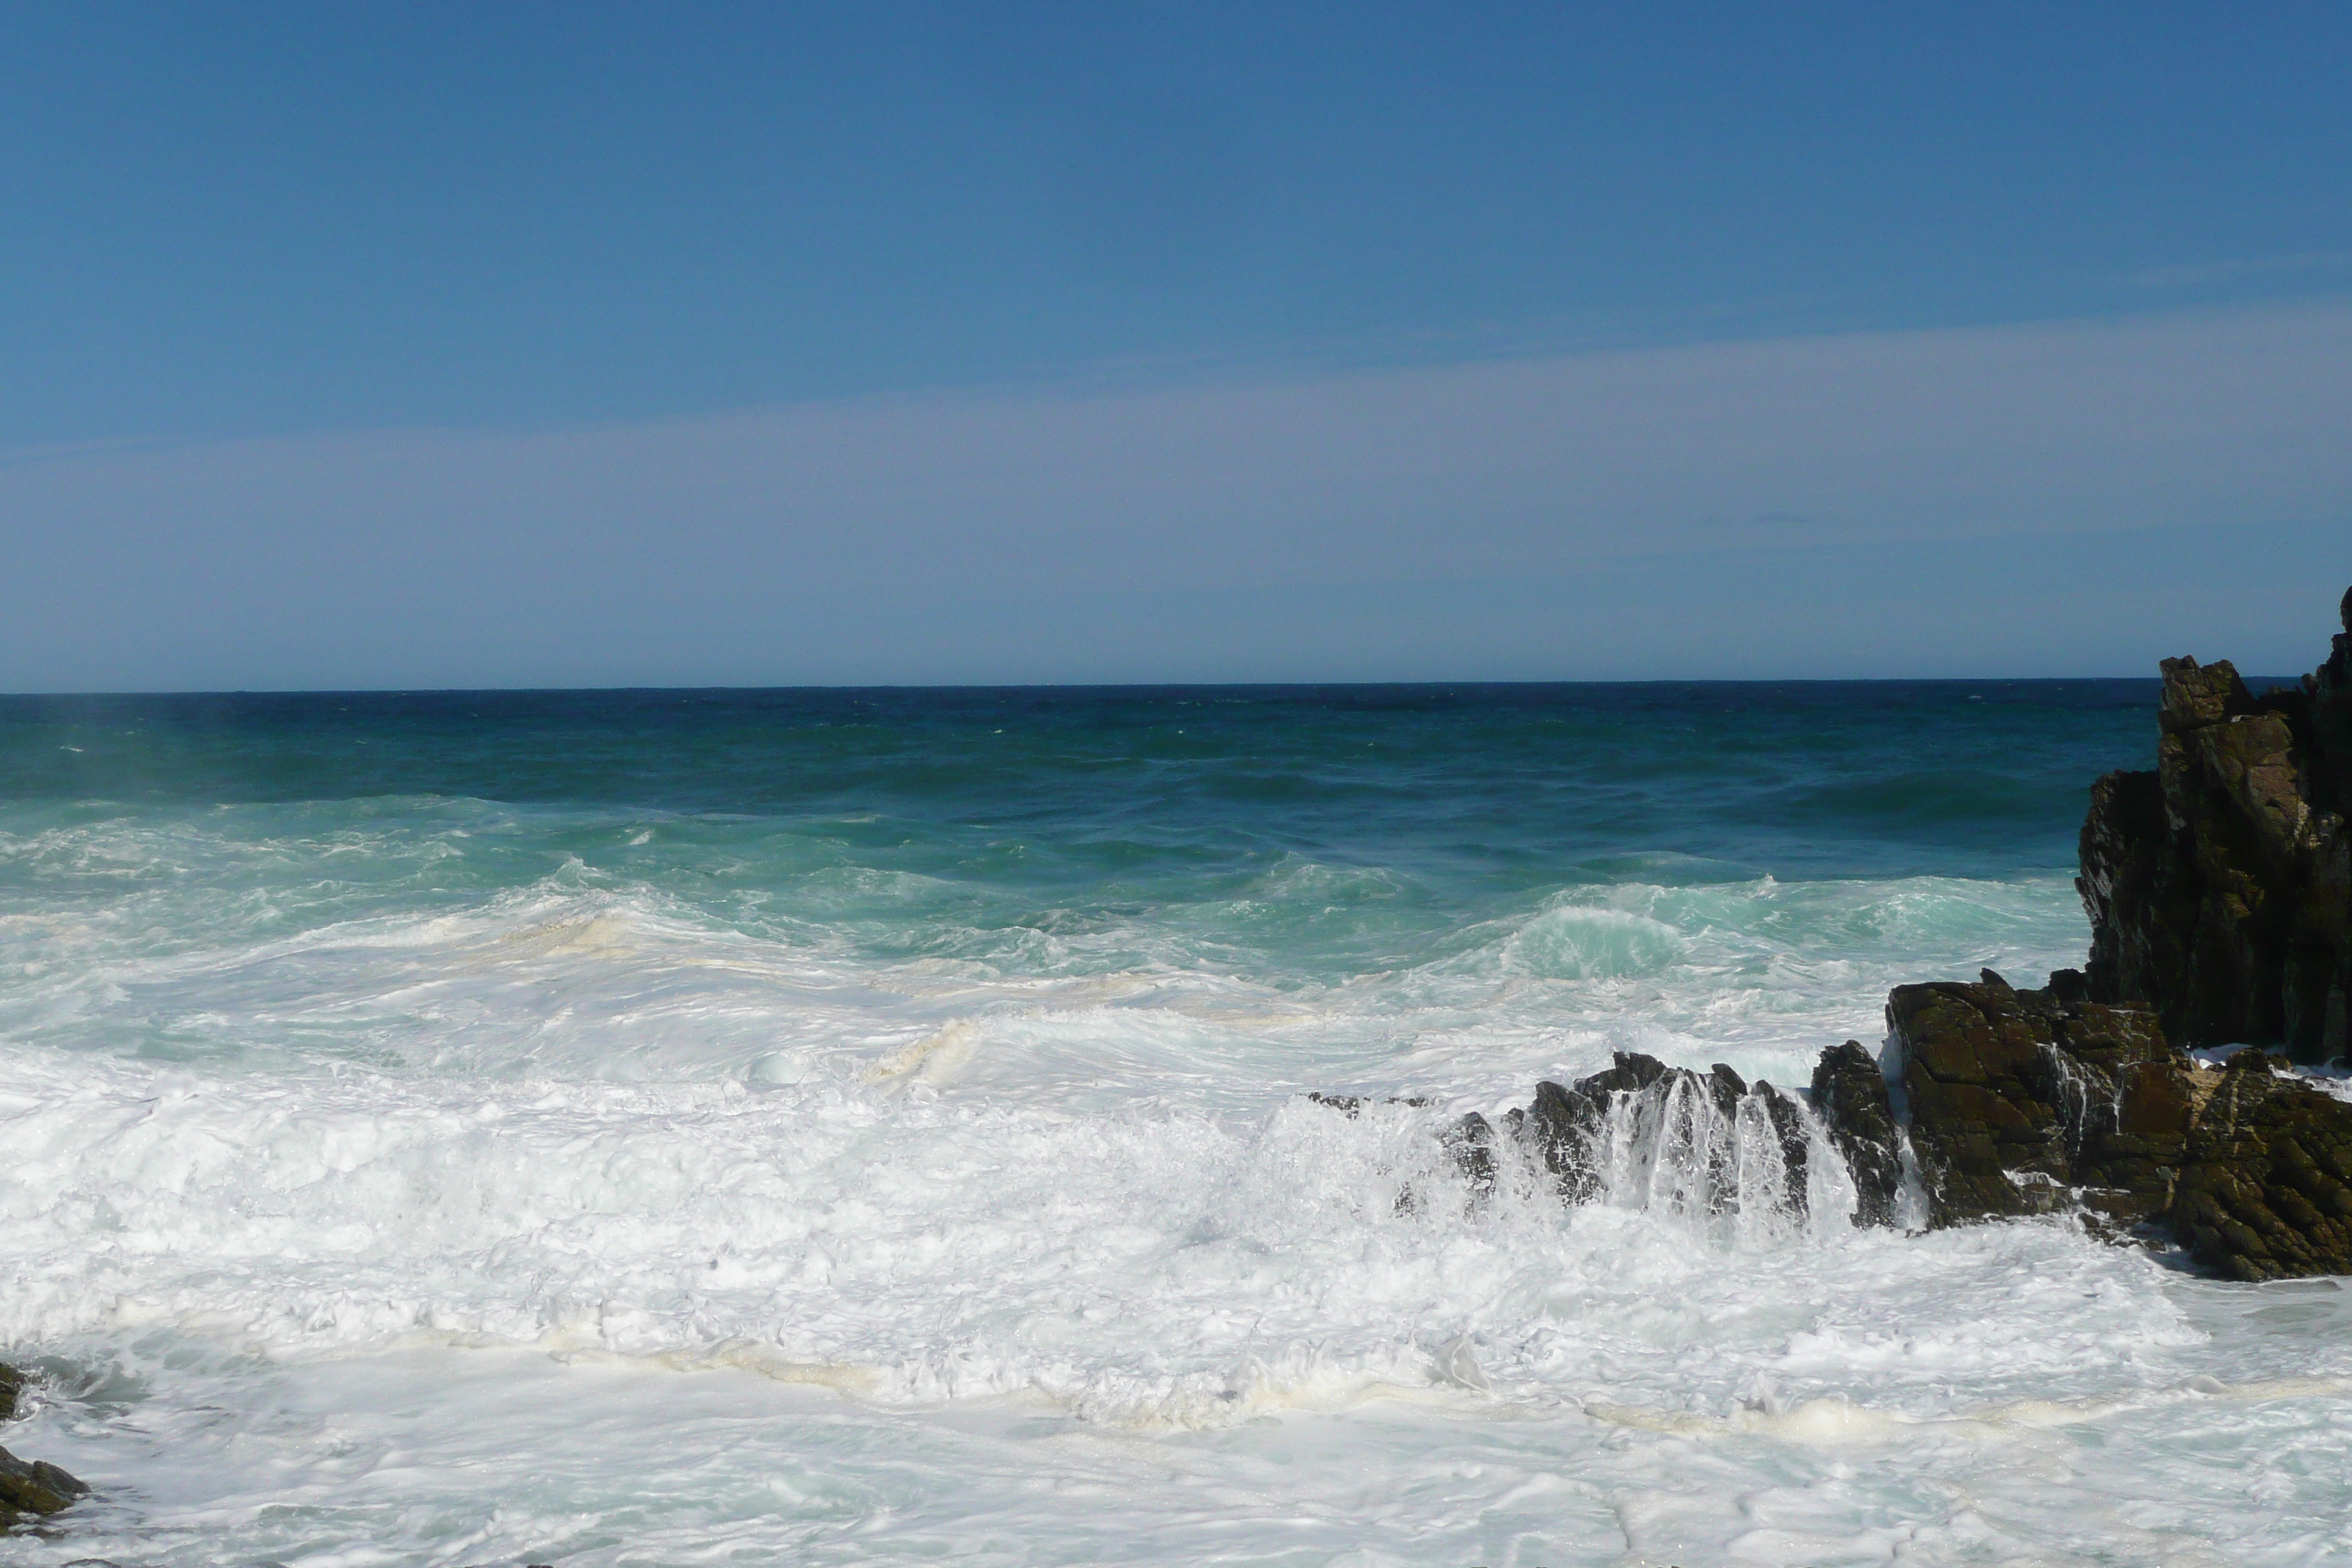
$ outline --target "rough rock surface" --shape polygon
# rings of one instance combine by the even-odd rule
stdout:
[[[2091,1002],[2079,974],[2061,971],[2044,991],[2020,991],[1989,971],[1982,981],[1898,986],[1887,1005],[1909,1117],[1907,1131],[1934,1227],[2076,1208],[2116,1231],[2144,1225],[2168,1231],[2205,1265],[2244,1280],[2352,1272],[2352,1105],[2274,1068],[2262,1051],[2242,1051],[2222,1069],[2201,1068],[2168,1041],[2154,1012]],[[1869,1058],[1853,1042],[1823,1053],[1812,1099],[1874,1212],[1892,1213],[1900,1166],[1879,1153],[1893,1142],[1885,1103],[1860,1075]]]
[[[1902,1180],[1902,1138],[1881,1068],[1859,1042],[1850,1041],[1822,1052],[1812,1079],[1809,1096],[1852,1176],[1858,1194],[1854,1224],[1876,1227],[1895,1223],[1896,1198]]]
[[[2231,1058],[2226,1071],[2195,1075],[2219,1083],[2200,1088],[2188,1156],[2169,1217],[2173,1231],[2201,1262],[2245,1280],[2352,1272],[2352,1106],[2273,1072],[2263,1053],[2246,1050]]]
[[[2168,1042],[2153,1013],[2090,1002],[2066,976],[2044,991],[2020,991],[1989,970],[1979,984],[1943,983],[1898,986],[1890,995],[1886,1016],[1900,1053],[1911,1140],[1928,1205],[1928,1223],[1936,1226],[2081,1206],[2123,1227],[2155,1219],[2168,1210],[2189,1127],[2191,1063]]]
[[[0,1528],[14,1526],[30,1516],[44,1516],[59,1512],[81,1497],[89,1494],[90,1488],[56,1465],[37,1461],[24,1461],[0,1447]]]
[[[1507,1112],[1502,1131],[1542,1165],[1566,1200],[1580,1204],[1607,1196],[1624,1157],[1640,1149],[1652,1179],[1671,1183],[1675,1197],[1711,1213],[1726,1213],[1747,1199],[1761,1197],[1791,1213],[1805,1207],[1811,1140],[1803,1110],[1794,1097],[1762,1079],[1751,1086],[1727,1065],[1717,1064],[1706,1074],[1672,1068],[1647,1055],[1619,1052],[1609,1069],[1570,1085],[1539,1082],[1531,1105]],[[1743,1118],[1752,1134],[1748,1143],[1778,1151],[1778,1170],[1738,1167]],[[1742,1181],[1772,1183],[1769,1192],[1742,1193]]]
[[[2344,624],[2326,663],[2294,689],[2253,696],[2227,660],[2202,667],[2191,658],[2166,659],[2157,771],[2111,773],[2097,781],[2081,839],[2081,890],[2095,928],[2086,985],[2096,1001],[2155,1007],[2171,1038],[2191,1047],[2238,1043],[2284,1047],[2294,1060],[2315,1063],[2345,1055],[2352,1030],[2352,592],[2345,595]]]
[[[1610,1068],[1567,1086],[1548,1081],[1497,1127],[1474,1113],[1445,1131],[1442,1142],[1475,1192],[1493,1191],[1506,1148],[1531,1161],[1567,1202],[1630,1201],[1701,1215],[1750,1213],[1759,1201],[1790,1216],[1807,1212],[1814,1161],[1834,1147],[1854,1185],[1857,1226],[1924,1222],[1933,1228],[2057,1212],[2077,1213],[2106,1234],[2169,1232],[2204,1265],[2243,1280],[2352,1272],[2352,1103],[2316,1088],[2259,1050],[2242,1051],[2222,1068],[2204,1068],[2168,1041],[2154,1010],[2094,1002],[2080,971],[2058,971],[2042,990],[2021,990],[1990,970],[1979,981],[1897,986],[1886,1005],[1897,1090],[1858,1041],[1823,1051],[1805,1100],[1719,1064],[1705,1074],[1620,1052]],[[1354,1102],[1315,1097],[1351,1115]]]
[[[86,1484],[56,1465],[39,1461],[25,1461],[0,1447],[0,1529],[9,1528],[33,1518],[58,1512],[91,1490]],[[27,1384],[24,1373],[0,1363],[0,1420],[14,1419],[19,1413],[19,1397]]]

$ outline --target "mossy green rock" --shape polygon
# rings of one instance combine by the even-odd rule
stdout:
[[[61,1511],[91,1490],[87,1485],[59,1467],[45,1462],[22,1460],[5,1448],[0,1448],[0,1528],[22,1522],[26,1516],[47,1516]]]

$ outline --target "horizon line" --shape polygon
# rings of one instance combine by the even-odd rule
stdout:
[[[1173,680],[1035,682],[897,682],[762,684],[170,689],[0,691],[0,702],[104,699],[406,697],[488,697],[890,692],[1144,692],[1188,690],[1264,691],[1541,688],[1872,686],[2013,686],[2162,681],[2158,673],[2147,675],[1706,677],[1350,679]],[[2294,687],[2304,675],[2238,673],[2251,686]],[[2203,661],[2208,666],[2232,661]]]

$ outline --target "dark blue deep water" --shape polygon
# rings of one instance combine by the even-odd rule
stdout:
[[[1987,874],[2069,864],[2089,781],[2106,769],[2153,763],[2155,680],[2053,681],[369,693],[0,699],[0,796],[20,803],[118,802],[123,808],[430,796],[795,821],[872,815],[877,859],[926,865],[1021,834],[1038,876],[1116,878],[1198,874],[1291,851],[1389,863],[1401,857],[1440,877],[1508,881],[1615,877],[1627,858],[1671,854],[1719,864],[1725,876]]]

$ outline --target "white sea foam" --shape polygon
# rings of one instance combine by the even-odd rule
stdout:
[[[1435,1134],[1633,1048],[1801,1086],[1821,1045],[1876,1035],[1888,984],[1990,963],[2027,975],[2080,955],[2082,919],[2064,879],[1619,885],[1561,892],[1413,942],[1348,926],[1395,962],[1286,969],[1252,937],[1411,900],[1405,879],[1291,860],[1233,900],[1061,921],[956,910],[922,878],[812,868],[797,901],[679,889],[566,862],[471,890],[436,880],[442,833],[496,834],[493,809],[435,805],[429,832],[341,821],[308,836],[213,820],[50,826],[0,847],[20,870],[124,890],[0,913],[0,1338],[38,1364],[47,1394],[7,1443],[83,1471],[105,1495],[71,1535],[10,1540],[6,1561],[670,1563],[683,1561],[1320,1563],[2323,1562],[2352,1552],[2343,1479],[2352,1451],[2352,1291],[2217,1285],[2052,1220],[1912,1237],[1851,1228],[1827,1192],[1807,1225],[1727,1224],[1705,1203],[1620,1200],[1568,1211],[1507,1163],[1491,1195],[1462,1180]],[[1299,1097],[1308,1088],[1369,1094],[1354,1117]]]

